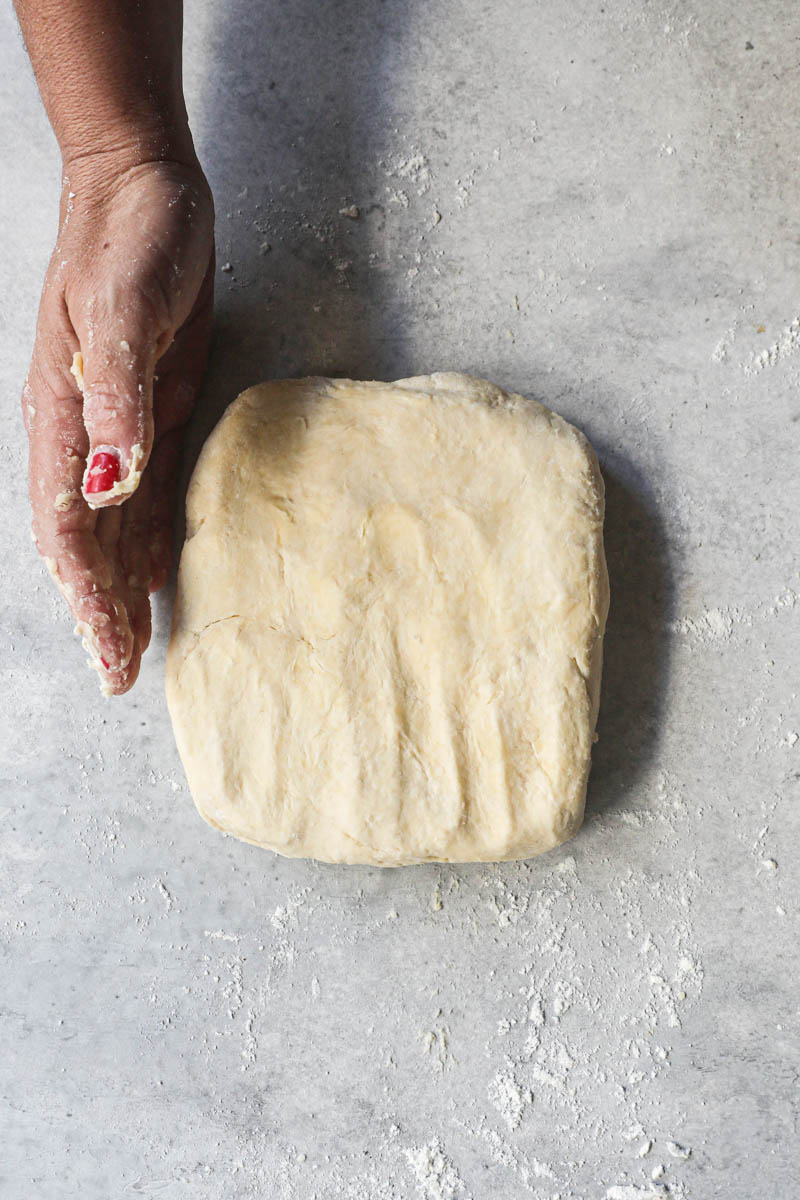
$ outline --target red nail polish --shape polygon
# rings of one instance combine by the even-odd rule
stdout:
[[[88,468],[85,485],[85,492],[89,494],[101,493],[110,490],[120,477],[120,463],[118,454],[107,451],[97,451],[94,455]]]

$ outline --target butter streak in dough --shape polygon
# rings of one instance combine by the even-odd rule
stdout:
[[[449,373],[385,383],[322,379],[284,380],[256,386],[237,398],[208,440],[192,477],[167,672],[167,695],[176,737],[195,803],[211,825],[285,855],[377,865],[526,858],[572,837],[581,824],[597,707],[608,588],[602,540],[603,484],[594,454],[582,434],[542,406],[481,380]]]

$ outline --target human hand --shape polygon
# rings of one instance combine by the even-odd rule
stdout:
[[[150,594],[165,583],[171,560],[173,507],[183,429],[189,417],[205,366],[211,319],[214,265],[212,196],[199,166],[167,161],[143,163],[118,171],[88,156],[66,168],[58,237],[45,279],[31,364],[23,390],[23,412],[30,445],[29,468],[34,540],[70,608],[106,694],[122,694],[134,684],[151,629]]]

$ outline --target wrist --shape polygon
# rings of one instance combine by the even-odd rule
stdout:
[[[207,189],[207,182],[196,153],[188,125],[170,128],[165,126],[138,131],[116,139],[112,136],[105,137],[102,145],[97,145],[62,156],[62,207],[72,197],[77,196],[79,204],[87,203],[93,205],[114,193],[124,182],[150,170],[173,170],[197,181],[199,187]]]
[[[73,138],[70,143],[62,146],[62,174],[65,191],[89,188],[102,190],[120,177],[140,167],[160,163],[176,163],[202,174],[187,121],[179,119],[173,121],[149,122],[140,126],[117,130],[112,126],[104,127],[102,137]]]

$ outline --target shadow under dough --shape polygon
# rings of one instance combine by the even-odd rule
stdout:
[[[587,800],[586,821],[622,800],[641,776],[657,748],[666,698],[670,659],[669,622],[673,614],[674,601],[666,538],[659,511],[639,481],[629,477],[625,483],[600,457],[606,488],[605,546],[610,580],[611,601],[604,647],[604,664],[598,727],[599,740],[594,749]]]

